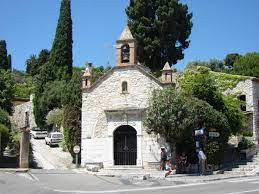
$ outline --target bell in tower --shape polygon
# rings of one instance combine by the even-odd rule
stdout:
[[[126,26],[119,38],[116,42],[117,58],[117,65],[120,66],[124,66],[135,65],[137,64],[136,49],[136,42],[132,35],[128,26]]]
[[[129,63],[130,61],[130,48],[128,44],[124,44],[123,46],[122,44],[121,51],[121,60],[122,58],[121,62],[124,63]]]

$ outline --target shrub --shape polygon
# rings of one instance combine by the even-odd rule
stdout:
[[[241,150],[253,148],[255,147],[255,143],[252,141],[244,137],[243,137],[241,141],[240,141],[238,145],[238,149]]]
[[[0,125],[0,129],[1,145],[1,152],[5,151],[4,150],[5,146],[6,147],[9,140],[9,130],[5,125],[1,124]],[[2,154],[2,153],[1,154],[0,152],[0,156]]]
[[[9,118],[9,114],[7,112],[0,108],[0,124],[1,124],[5,125],[8,129],[9,128],[11,127],[11,123]]]
[[[20,146],[21,132],[19,131],[11,131],[10,134],[10,139],[8,145],[8,146],[10,149],[11,151],[12,149],[13,154],[17,154],[17,155],[19,154]]]
[[[246,130],[242,132],[242,135],[246,137],[253,137],[253,132],[249,130]]]

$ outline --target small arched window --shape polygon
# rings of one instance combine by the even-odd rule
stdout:
[[[122,84],[122,93],[128,93],[128,85],[126,81],[123,81]]]

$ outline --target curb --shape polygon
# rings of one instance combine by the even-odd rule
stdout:
[[[230,179],[241,178],[250,177],[254,177],[257,175],[238,175],[240,176],[236,176],[220,177],[211,177],[210,179],[210,177],[203,179],[198,180],[192,179],[188,179],[187,177],[183,177],[181,180],[181,178],[173,177],[167,177],[166,180],[171,181],[183,181],[187,183],[191,183],[189,182],[196,183],[209,182],[213,181],[217,181]]]
[[[0,172],[9,172],[20,173],[18,172],[23,173],[30,171],[29,170],[29,168],[0,168]]]

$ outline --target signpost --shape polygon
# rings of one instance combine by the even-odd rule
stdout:
[[[209,132],[209,137],[219,137],[220,135],[220,133],[218,132]]]
[[[200,130],[195,130],[195,136],[204,135],[204,132],[205,128],[201,128]]]
[[[80,146],[76,145],[73,147],[73,151],[76,155],[76,168],[78,168],[79,167],[78,162],[78,155],[80,151]]]

